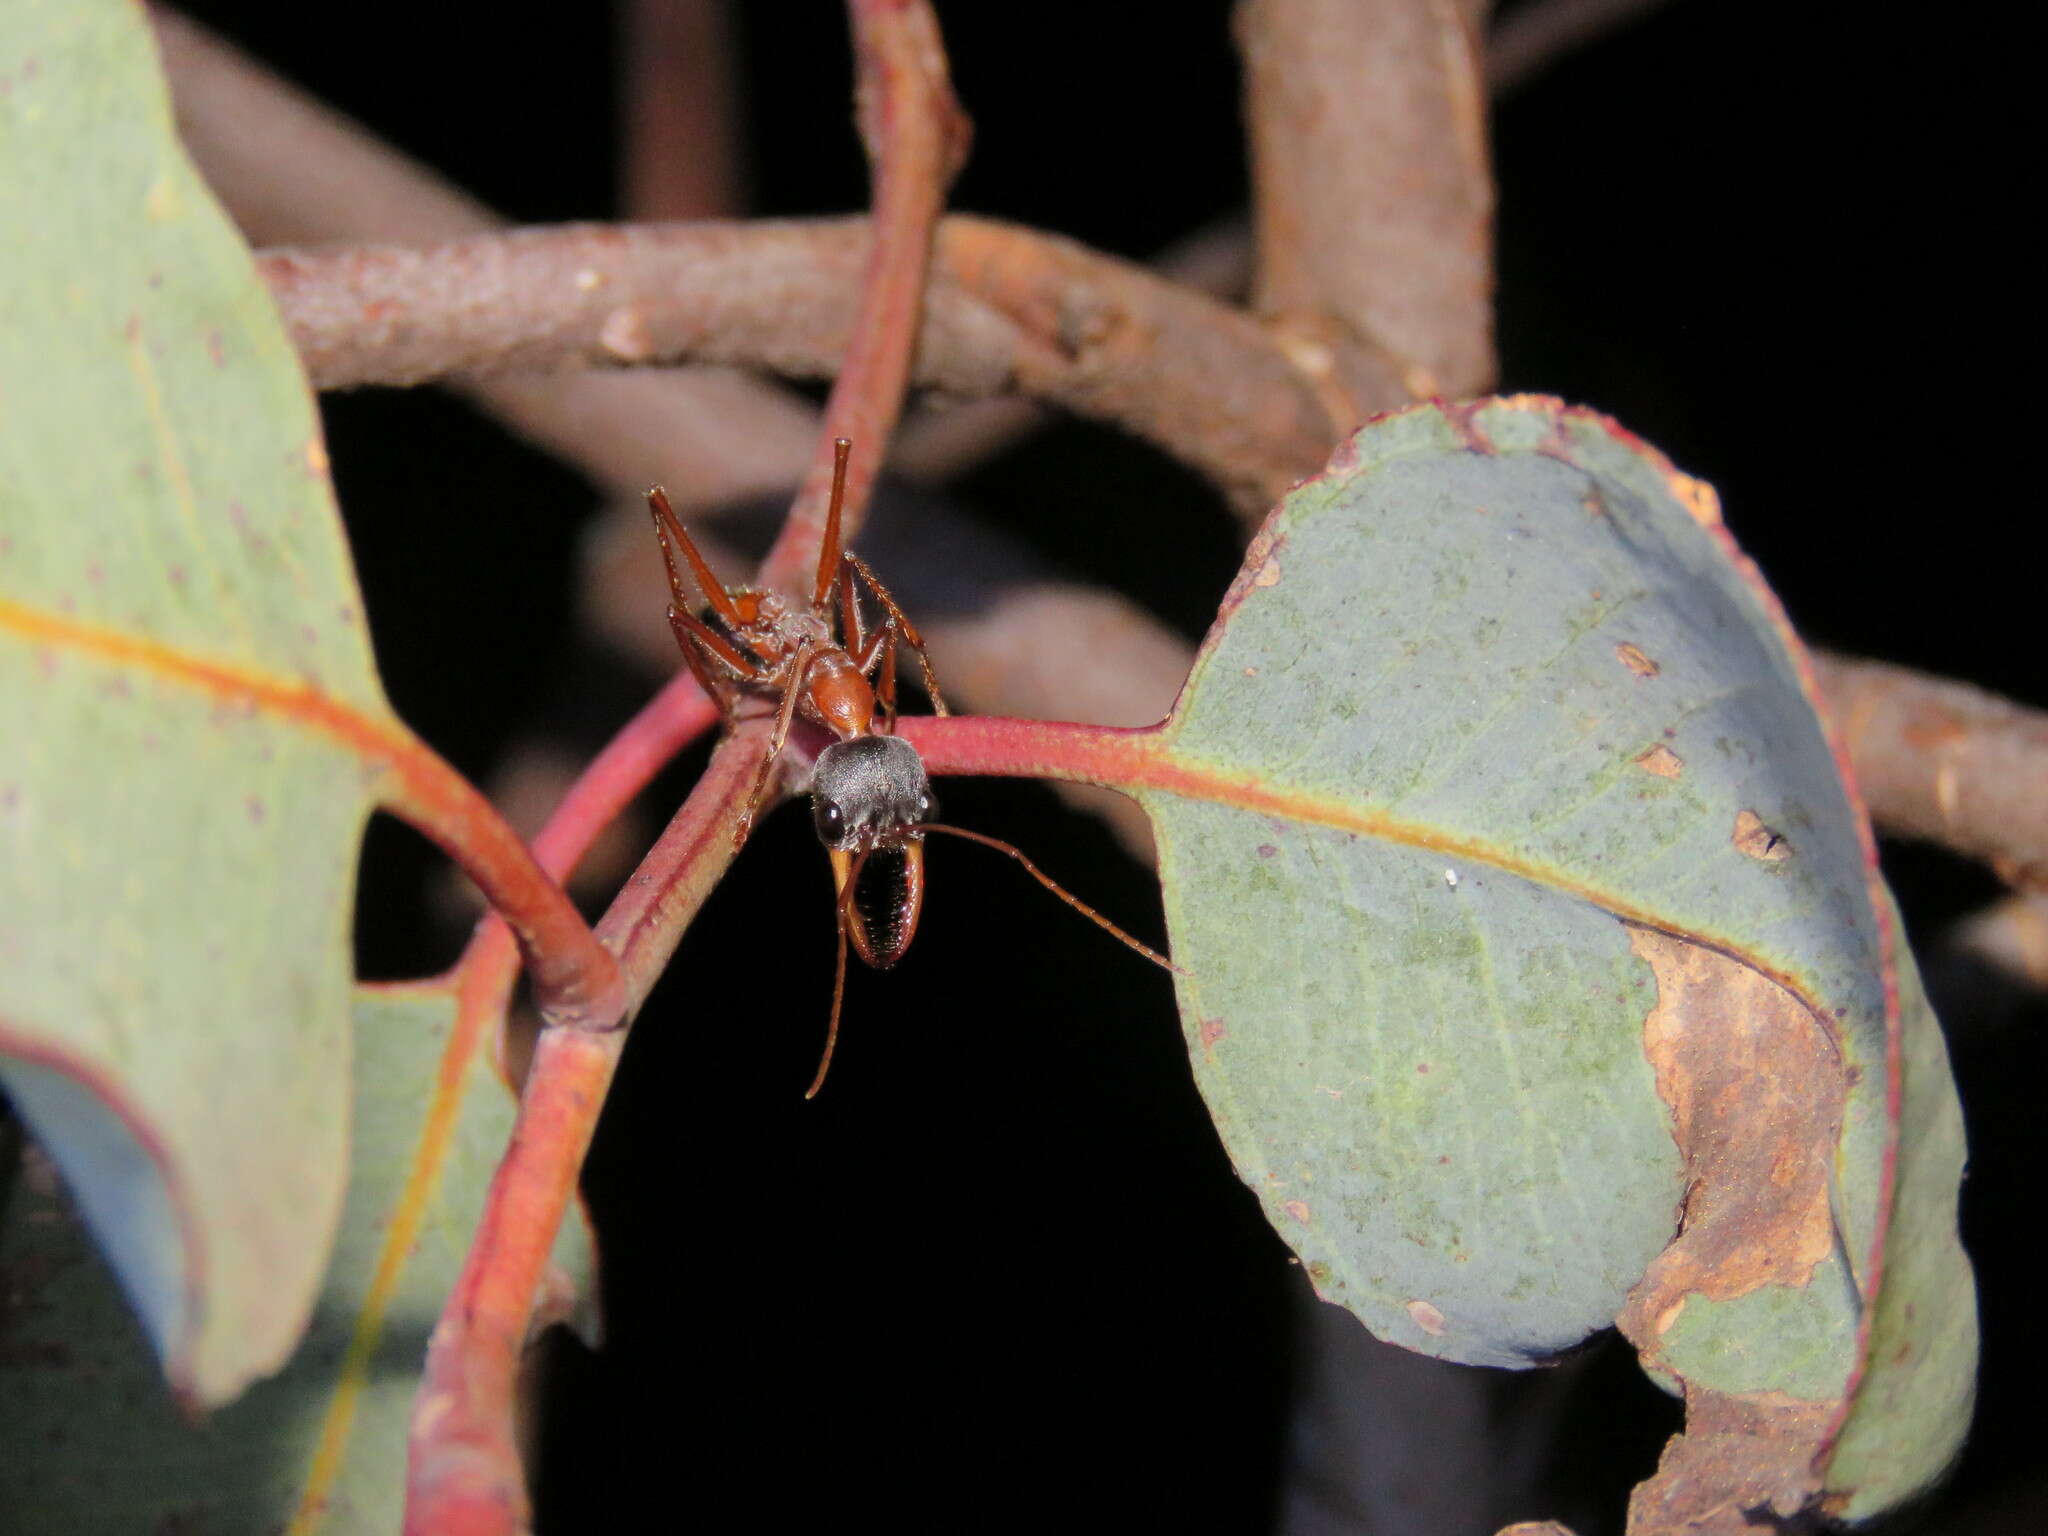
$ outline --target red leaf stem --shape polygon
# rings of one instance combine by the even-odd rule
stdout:
[[[398,772],[390,807],[446,851],[482,890],[497,917],[516,935],[533,979],[537,1004],[546,1023],[581,1029],[609,1029],[624,1008],[625,990],[617,960],[598,941],[561,888],[484,796],[444,761],[422,746],[396,761]]]
[[[1116,727],[983,716],[919,717],[902,717],[897,732],[917,747],[931,773],[1032,777],[1083,782],[1121,789],[1162,782],[1175,772],[1160,747],[1163,726]]]
[[[565,879],[598,835],[675,755],[717,721],[718,711],[687,670],[678,672],[616,735],[584,769],[532,843],[534,857],[557,880]]]

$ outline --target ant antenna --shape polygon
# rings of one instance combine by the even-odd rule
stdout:
[[[836,902],[837,953],[833,996],[826,1043],[814,1079],[803,1096],[807,1101],[816,1097],[824,1083],[836,1048],[847,968],[848,941],[846,928],[851,900],[870,850],[862,850],[853,860],[846,883]]]
[[[1018,861],[1030,875],[1061,900],[1116,938],[1129,948],[1162,968],[1179,975],[1188,975],[1187,971],[1124,931],[1110,920],[1067,891],[1041,870],[1016,847],[992,836],[949,825],[936,823],[919,823],[904,830],[917,833],[936,832],[966,839],[995,849]]]

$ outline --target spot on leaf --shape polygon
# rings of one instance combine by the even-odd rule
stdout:
[[[1645,771],[1657,776],[1673,780],[1681,776],[1684,761],[1668,748],[1660,743],[1653,746],[1636,756],[1634,762]]]
[[[1416,1299],[1407,1302],[1407,1311],[1418,1328],[1434,1337],[1442,1337],[1446,1330],[1446,1319],[1439,1309],[1425,1300]]]
[[[1631,673],[1640,678],[1652,678],[1657,676],[1661,670],[1659,664],[1633,643],[1622,642],[1615,646],[1616,656]]]
[[[1765,862],[1778,862],[1789,858],[1792,850],[1789,843],[1774,829],[1765,824],[1752,809],[1744,809],[1737,814],[1731,839],[1735,848],[1747,856]]]

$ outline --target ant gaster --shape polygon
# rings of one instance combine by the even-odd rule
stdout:
[[[924,894],[923,837],[929,831],[962,837],[1007,853],[1057,896],[1133,949],[1168,969],[1178,968],[1061,888],[1011,844],[932,820],[936,807],[923,761],[914,746],[895,735],[898,645],[915,653],[936,714],[947,715],[922,636],[864,561],[841,546],[841,518],[850,442],[838,438],[823,544],[809,604],[801,607],[779,592],[721,585],[658,486],[647,494],[672,593],[668,620],[692,673],[732,724],[743,689],[776,695],[780,701],[768,748],[735,834],[743,841],[772,782],[773,772],[799,712],[836,738],[818,753],[810,775],[814,827],[829,856],[835,885],[838,943],[832,1011],[822,1060],[806,1098],[819,1092],[836,1046],[849,942],[865,964],[883,970],[900,960],[915,934]],[[863,587],[882,614],[871,633],[864,622],[860,598]],[[676,560],[679,550],[703,602],[704,618]]]

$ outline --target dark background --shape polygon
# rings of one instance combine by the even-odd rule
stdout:
[[[1262,1530],[1280,1477],[1296,1275],[1219,1151],[1191,1087],[1164,980],[976,849],[935,847],[922,936],[896,973],[852,977],[840,1062],[820,1101],[800,1102],[822,1033],[833,958],[826,872],[800,815],[771,820],[703,914],[639,1025],[587,1179],[605,1239],[612,1347],[596,1360],[563,1350],[565,1390],[545,1471],[545,1531],[757,1527],[864,1514],[897,1529]],[[1934,13],[1838,22],[1778,4],[1677,0],[1516,91],[1497,110],[1502,382],[1600,406],[1720,488],[1728,521],[1811,638],[2048,703],[2038,657],[2037,493],[2014,471],[2033,443],[2004,355],[2019,348],[2013,194],[1996,186],[2012,40],[1947,31]],[[575,633],[572,567],[594,490],[446,397],[428,391],[328,398],[334,465],[392,698],[423,735],[479,780],[535,732],[592,751],[654,682]],[[979,133],[954,202],[1141,258],[1243,206],[1245,176],[1225,4],[941,4],[959,90]],[[617,212],[617,40],[609,7],[563,6],[541,27],[484,7],[365,4],[337,12],[219,0],[194,13],[518,221],[605,218]],[[1958,1058],[1974,1152],[1964,1211],[1986,1307],[1985,1386],[1973,1448],[1926,1530],[2037,1530],[2042,1498],[2031,1381],[2048,1350],[2024,1277],[2048,1044],[2040,1003],[2012,993],[1948,942],[1950,925],[1997,894],[1986,872],[1932,850],[1890,846],[1886,858]],[[1236,562],[1236,529],[1206,489],[1138,443],[1066,423],[1003,455],[956,488],[958,504],[1066,571],[1121,588],[1194,637]],[[809,0],[740,7],[751,212],[836,214],[865,203],[840,9]],[[1614,1351],[1583,1366],[1551,1487],[1515,1512],[1614,1530],[1625,1485],[1648,1472],[1672,1412]],[[1015,840],[1096,905],[1156,939],[1157,893],[1100,829],[1028,784],[943,784],[950,819]],[[405,832],[379,827],[364,866],[361,946],[367,975],[439,970],[460,934],[431,920],[439,864]],[[662,808],[681,798],[701,753],[661,783]]]

